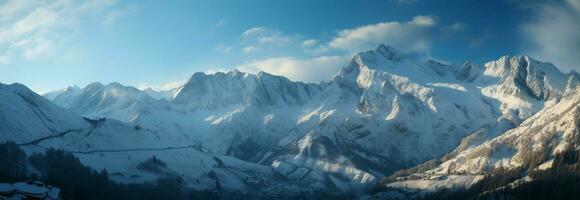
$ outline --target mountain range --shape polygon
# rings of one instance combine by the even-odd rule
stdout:
[[[331,80],[318,83],[303,83],[263,72],[252,74],[235,70],[211,74],[195,73],[183,85],[165,90],[141,89],[116,83],[93,83],[82,88],[74,86],[40,95],[20,84],[0,85],[0,141],[14,141],[27,152],[40,152],[47,148],[58,148],[72,153],[91,168],[107,170],[113,180],[125,183],[151,181],[164,176],[181,176],[189,188],[244,192],[257,191],[267,196],[293,192],[321,191],[339,194],[355,194],[359,197],[406,197],[443,188],[468,187],[480,180],[495,167],[514,168],[523,166],[535,169],[548,169],[556,154],[570,148],[578,148],[580,125],[580,95],[579,76],[576,72],[564,73],[552,64],[524,56],[507,56],[482,64],[471,61],[455,64],[401,52],[388,45],[380,45],[376,49],[356,54]],[[153,156],[168,164],[162,170],[146,171],[136,166]],[[368,189],[378,187],[390,189],[367,195]],[[538,152],[546,156],[536,159]]]

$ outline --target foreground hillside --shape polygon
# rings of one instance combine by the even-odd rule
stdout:
[[[455,189],[459,188],[468,189],[472,186],[476,188],[489,181],[490,176],[502,177],[511,181],[496,184],[494,188],[487,186],[487,190],[500,189],[509,185],[519,185],[527,182],[544,181],[538,174],[548,174],[552,171],[558,171],[564,164],[569,165],[576,163],[576,152],[580,147],[580,86],[577,82],[577,76],[573,75],[569,78],[566,90],[562,97],[554,100],[543,109],[523,122],[519,126],[481,144],[468,147],[460,151],[455,151],[441,159],[424,164],[412,170],[401,171],[382,181],[381,187],[388,192],[382,195],[409,196],[416,196],[425,192],[431,192],[443,189]],[[561,159],[571,159],[572,161],[563,164]],[[572,167],[573,174],[576,168]]]

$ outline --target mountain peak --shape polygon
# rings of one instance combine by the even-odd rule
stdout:
[[[567,95],[571,95],[575,94],[578,89],[578,88],[580,85],[580,73],[579,75],[576,71],[572,70],[569,74],[566,82],[565,93],[564,91],[565,96]]]
[[[403,54],[394,48],[388,45],[381,44],[374,50],[370,50],[362,52],[357,53],[352,60],[351,64],[341,70],[342,71],[352,71],[352,69],[346,69],[355,67],[358,68],[362,67],[375,68],[382,68],[386,66],[392,65],[396,65],[402,62],[404,58]]]
[[[366,63],[380,63],[385,62],[396,63],[400,63],[404,58],[404,57],[403,53],[402,53],[391,46],[383,44],[380,44],[376,49],[372,50],[370,50],[358,53],[354,56],[354,61],[359,65],[363,65]]]
[[[68,96],[66,98],[68,98],[70,96],[74,96],[79,94],[83,91],[82,90],[79,86],[75,85],[71,85],[63,89],[51,91],[41,95],[52,101],[60,101],[61,98],[65,98],[64,96]]]
[[[81,88],[77,85],[71,85],[66,88],[64,89],[68,91],[71,90],[80,90]]]
[[[517,55],[519,56],[502,56],[500,59],[486,63],[484,69],[484,74],[488,76],[499,78],[501,83],[507,86],[505,93],[512,93],[520,91],[536,99],[548,99],[557,94],[561,94],[564,89],[566,79],[565,74],[556,68],[553,64],[536,60],[527,56]]]
[[[7,85],[3,85],[5,84],[0,83],[0,87],[1,86],[10,90],[13,92],[18,93],[34,93],[29,88],[24,85],[20,83],[14,83]]]
[[[226,74],[230,76],[239,76],[247,74],[243,72],[242,72],[237,69],[233,69],[233,70],[227,72]]]
[[[376,48],[376,51],[391,52],[397,52],[397,50],[393,47],[389,45],[381,44]]]
[[[471,82],[478,78],[481,73],[483,68],[479,65],[470,60],[468,60],[458,68],[455,73],[456,78],[459,80]]]
[[[101,88],[105,86],[102,83],[98,82],[94,82],[92,83],[91,83],[87,85],[82,89],[85,90],[96,90]]]
[[[403,58],[404,57],[402,53],[390,45],[381,44],[373,51],[381,55],[388,60],[395,61],[401,61]]]
[[[195,73],[188,82],[184,84],[180,91],[175,94],[173,101],[178,104],[187,104],[195,108],[212,109],[216,109],[224,106],[237,105],[251,106],[262,105],[273,105],[281,103],[286,105],[295,104],[301,104],[311,97],[311,92],[317,87],[306,84],[291,81],[285,77],[274,75],[261,71],[256,74],[251,74],[235,70],[227,72],[220,72],[213,74]]]
[[[117,82],[112,82],[108,84],[107,87],[120,88],[125,87],[127,86],[124,86],[121,84]]]

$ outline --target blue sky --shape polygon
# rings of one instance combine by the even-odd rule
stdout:
[[[424,0],[371,0],[359,1],[333,0],[311,1],[302,0],[284,1],[259,0],[237,1],[202,0],[188,1],[95,0],[89,1],[55,0],[47,1],[25,0],[0,0],[0,83],[20,82],[39,92],[43,92],[75,84],[81,86],[97,81],[107,83],[115,81],[139,87],[158,86],[171,82],[185,80],[195,72],[211,72],[237,69],[249,72],[265,71],[302,81],[313,82],[330,79],[357,52],[376,47],[380,43],[389,44],[402,51],[420,53],[437,59],[459,63],[469,59],[482,63],[506,55],[523,54],[554,63],[564,71],[580,68],[580,6],[580,0],[527,1],[507,0],[492,0],[488,1],[464,0],[430,1]]]

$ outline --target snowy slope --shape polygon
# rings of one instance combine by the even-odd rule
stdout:
[[[306,84],[299,82],[293,82],[284,77],[271,75],[267,73],[261,72],[256,75],[244,73],[236,70],[226,73],[219,72],[211,75],[203,73],[195,73],[176,95],[174,101],[177,105],[185,105],[193,109],[206,109],[210,110],[222,107],[239,104],[246,106],[281,106],[300,105],[307,102],[320,91],[320,86],[312,84]]]
[[[130,86],[125,86],[118,83],[112,83],[105,85],[98,83],[91,83],[74,95],[68,95],[71,93],[63,93],[55,97],[53,102],[71,110],[82,116],[90,118],[109,118],[119,120],[134,126],[138,126],[155,130],[159,132],[166,132],[164,138],[170,138],[174,140],[187,140],[187,136],[183,136],[183,130],[192,130],[192,121],[187,119],[190,118],[179,111],[175,111],[173,104],[164,99],[156,99],[151,97],[146,91],[142,91]],[[65,102],[58,100],[66,97],[67,101]]]
[[[133,87],[127,87],[117,83],[111,83],[107,85],[103,85],[99,83],[93,83],[88,85],[81,91],[70,105],[59,104],[67,107],[78,113],[83,113],[84,116],[95,118],[94,117],[127,118],[134,117],[123,111],[125,110],[132,109],[132,107],[139,106],[139,104],[146,104],[155,100],[143,92]]]
[[[58,105],[62,105],[64,107],[69,107],[73,102],[78,95],[82,92],[81,88],[75,85],[74,86],[70,86],[64,89],[59,90],[50,92],[48,92],[48,93],[41,95],[50,100],[54,103]]]
[[[96,83],[84,88],[66,104],[55,102],[83,116],[94,118],[111,118],[151,132],[168,144],[193,144],[218,155],[244,160],[272,170],[303,186],[322,189],[331,188],[341,191],[350,191],[371,186],[393,171],[446,155],[450,159],[515,127],[544,107],[553,105],[565,93],[573,93],[566,89],[566,76],[552,65],[523,56],[506,57],[481,65],[470,61],[457,65],[400,52],[390,46],[380,45],[377,49],[359,53],[330,81],[317,84],[306,84],[266,73],[250,74],[237,71],[211,74],[196,73],[169,98],[152,98],[157,94],[114,83],[107,85]]]
[[[162,99],[169,100],[173,99],[179,88],[177,88],[170,90],[156,90],[151,88],[147,88],[142,91],[146,93],[150,96],[155,99]]]
[[[13,141],[17,143],[31,141],[38,138],[54,135],[67,131],[81,129],[89,125],[84,120],[73,113],[55,105],[49,101],[33,92],[23,85],[19,84],[4,85],[0,83],[0,135],[2,135],[0,141]]]
[[[186,80],[179,80],[181,81],[176,81],[167,83],[162,85],[152,86],[147,87],[142,89],[141,90],[145,92],[152,97],[156,99],[161,99],[170,100],[174,99],[177,93],[182,89],[184,84],[185,84]]]
[[[565,91],[560,98],[555,98],[546,103],[545,107],[527,119],[517,127],[506,132],[477,146],[473,146],[456,153],[445,160],[440,165],[428,170],[406,176],[397,177],[395,182],[386,182],[387,186],[409,191],[417,190],[426,191],[433,191],[439,188],[462,187],[468,187],[494,168],[500,168],[513,169],[519,167],[539,169],[546,169],[551,167],[551,160],[554,155],[569,148],[579,149],[580,145],[579,137],[580,131],[580,87],[577,74],[570,74],[565,84]]]
[[[199,146],[183,141],[174,140],[154,131],[135,126],[130,126],[114,119],[85,119],[72,112],[59,107],[20,84],[5,85],[0,83],[0,142],[11,141],[16,143],[28,153],[41,152],[48,148],[62,149],[79,157],[82,163],[98,170],[107,169],[113,179],[122,182],[150,182],[162,176],[178,176],[183,177],[187,185],[195,189],[222,189],[238,191],[248,191],[258,189],[266,189],[263,185],[270,187],[281,187],[281,185],[294,191],[311,190],[298,184],[280,180],[280,175],[274,171],[271,167],[248,162],[225,156],[217,156]],[[154,156],[166,163],[166,167],[157,172],[147,171],[138,167],[142,162]]]

